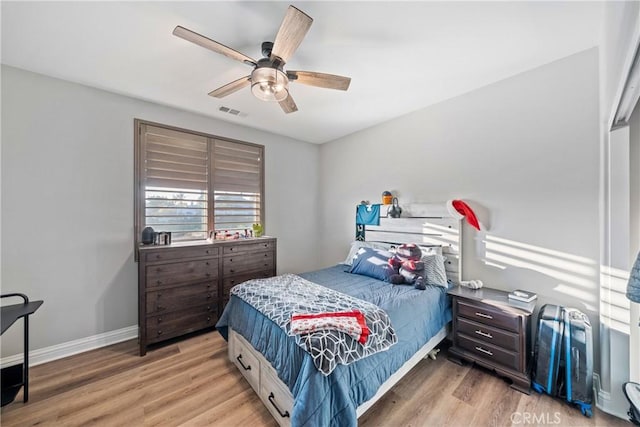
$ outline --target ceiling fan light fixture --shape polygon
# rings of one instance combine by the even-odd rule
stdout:
[[[284,72],[278,69],[269,67],[259,67],[254,70],[251,75],[251,89],[254,96],[263,101],[281,101],[287,98],[288,94],[289,79]]]

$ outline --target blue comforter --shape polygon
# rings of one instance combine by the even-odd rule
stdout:
[[[349,295],[374,303],[387,312],[398,337],[398,343],[386,351],[375,354],[350,365],[339,365],[327,378],[317,371],[310,356],[306,353],[277,325],[239,298],[232,296],[216,326],[226,340],[229,327],[241,335],[272,364],[281,379],[290,389],[294,398],[291,420],[293,426],[357,426],[356,408],[373,397],[380,386],[451,319],[450,301],[444,288],[428,286],[424,292],[405,285],[394,285],[364,276],[347,273],[345,264],[329,268],[299,275],[308,280]]]

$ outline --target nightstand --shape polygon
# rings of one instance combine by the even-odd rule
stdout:
[[[452,296],[453,318],[453,345],[449,350],[450,359],[459,363],[463,359],[493,370],[499,375],[512,379],[512,387],[526,394],[530,393],[530,379],[529,372],[532,353],[531,340],[531,318],[535,308],[535,301],[526,304],[508,299],[508,292],[487,288],[481,288],[477,290],[461,287],[456,287],[447,292]]]

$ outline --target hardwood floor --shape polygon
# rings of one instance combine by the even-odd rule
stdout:
[[[253,426],[277,426],[275,422],[234,366],[227,359],[227,345],[217,332],[210,332],[153,350],[144,357],[137,356],[137,342],[129,341],[34,367],[30,371],[30,402],[24,405],[19,394],[15,402],[2,408],[0,422],[4,426],[54,425],[59,426]],[[358,421],[360,426],[501,426],[506,425],[627,426],[631,424],[596,410],[593,419],[583,417],[578,410],[550,397],[534,394],[527,396],[510,388],[507,383],[488,372],[478,368],[458,365],[447,360],[445,349],[436,360],[423,360]]]

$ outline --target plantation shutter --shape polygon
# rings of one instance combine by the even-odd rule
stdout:
[[[207,138],[199,135],[148,125],[142,125],[142,144],[144,180],[144,225],[153,227],[155,231],[172,231],[172,241],[206,239],[208,225],[209,151]]]
[[[197,135],[151,126],[144,126],[145,178],[145,186],[208,191],[208,157],[207,138]]]
[[[263,183],[263,147],[238,142],[219,140],[215,139],[213,143],[213,156],[214,222],[216,231],[243,232],[252,228],[252,224],[261,222]]]
[[[135,200],[134,227],[136,254],[144,227],[152,227],[155,232],[171,232],[171,242],[208,239],[211,231],[228,231],[232,238],[236,231],[244,234],[252,229],[253,224],[263,224],[264,206],[264,146],[256,144],[226,140],[215,136],[143,121],[136,119],[135,150],[135,181],[134,194]]]

